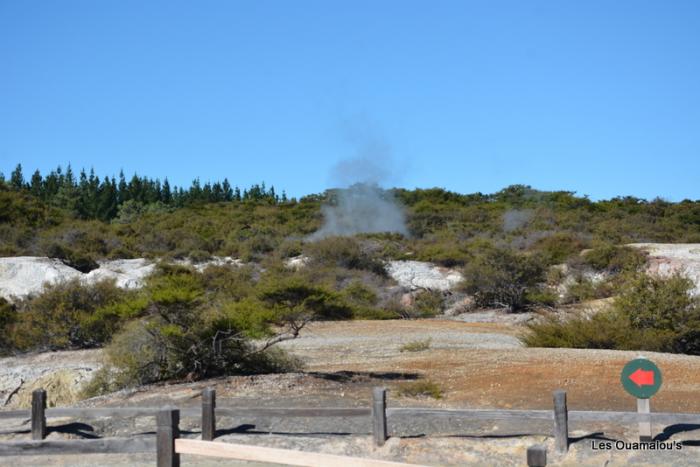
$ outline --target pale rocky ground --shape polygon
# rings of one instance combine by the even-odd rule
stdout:
[[[142,258],[123,260],[101,261],[98,268],[88,273],[83,273],[66,265],[58,259],[25,256],[0,258],[0,297],[12,300],[41,292],[45,284],[53,284],[74,279],[78,279],[88,284],[107,279],[115,279],[117,287],[128,288],[141,288],[146,278],[155,271],[155,262]],[[387,266],[388,273],[399,285],[410,291],[418,289],[426,289],[444,291],[450,290],[461,281],[462,277],[458,271],[437,266],[430,263],[414,261],[388,261]],[[229,257],[214,257],[209,260],[197,263],[186,260],[176,260],[175,264],[191,266],[200,272],[210,266],[240,266],[244,264],[241,260]],[[308,264],[308,258],[301,256],[287,259],[286,266],[298,270]]]
[[[462,275],[456,270],[437,266],[430,263],[417,261],[388,261],[386,268],[388,273],[400,286],[408,288],[409,290],[422,289],[445,291],[454,288],[462,279]]]
[[[41,292],[45,284],[53,284],[64,281],[78,279],[87,283],[93,283],[105,279],[114,279],[118,287],[127,288],[138,288],[143,286],[143,280],[154,271],[155,265],[150,261],[142,259],[117,260],[100,262],[100,267],[88,273],[83,273],[64,264],[60,260],[43,257],[6,257],[0,259],[0,296],[7,299],[19,298]]]
[[[669,244],[647,243],[630,244],[649,253],[648,272],[663,275],[668,275],[679,272],[690,278],[696,285],[694,293],[700,295],[700,244]]]

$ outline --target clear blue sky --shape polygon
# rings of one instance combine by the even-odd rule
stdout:
[[[240,186],[263,180],[296,196],[316,192],[364,174],[365,166],[339,162],[357,156],[384,168],[383,184],[410,187],[440,186],[461,192],[492,192],[518,182],[542,189],[568,189],[598,199],[627,194],[676,200],[700,197],[700,3],[696,1],[401,1],[59,1],[1,0],[0,5],[0,170],[7,175],[18,161],[29,172],[71,162],[74,168],[93,167],[100,174],[139,173],[186,185],[197,175],[204,181],[226,177]]]

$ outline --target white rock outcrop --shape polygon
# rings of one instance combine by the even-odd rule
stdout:
[[[45,257],[26,257],[8,257],[0,258],[0,297],[10,300],[24,297],[41,292],[45,284],[55,284],[59,282],[78,279],[89,285],[105,279],[114,279],[118,287],[129,289],[141,288],[145,283],[145,279],[155,271],[156,262],[142,258],[105,261],[98,262],[100,267],[87,273],[83,273],[66,265],[59,260]],[[177,260],[176,264],[191,266],[200,272],[209,266],[240,266],[244,264],[241,260],[228,257],[214,257],[206,262],[194,263],[188,260]]]
[[[700,296],[700,244],[673,244],[651,243],[637,243],[628,245],[643,250],[649,254],[648,261],[647,272],[653,274],[657,274],[661,276],[667,276],[677,272],[680,272],[694,282],[695,286],[693,293]]]
[[[100,267],[84,275],[81,279],[88,283],[94,283],[106,279],[115,279],[117,287],[131,289],[143,287],[145,278],[152,274],[156,265],[152,262],[142,258],[137,259],[115,260],[111,261],[99,262]]]
[[[192,267],[199,272],[204,271],[207,267],[212,266],[232,266],[239,267],[245,265],[245,264],[242,260],[228,256],[226,257],[219,257],[215,256],[208,260],[196,263],[188,259],[180,260],[176,260],[175,264]]]
[[[310,261],[310,257],[303,255],[297,256],[285,259],[284,263],[287,268],[295,270],[300,270],[307,266]]]
[[[451,269],[438,266],[428,262],[412,261],[389,261],[386,265],[387,273],[402,286],[411,290],[422,289],[445,291],[450,290],[463,280],[463,276],[458,271]]]
[[[84,274],[64,264],[60,260],[43,257],[10,257],[0,258],[0,296],[9,299],[13,297],[21,297],[40,292],[46,282],[50,284],[82,277]]]

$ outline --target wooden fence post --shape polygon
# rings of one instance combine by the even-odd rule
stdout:
[[[47,433],[45,411],[46,407],[46,391],[43,389],[37,389],[32,392],[31,423],[32,440],[43,440],[46,436]]]
[[[157,448],[157,467],[180,467],[180,455],[175,452],[175,439],[179,438],[179,419],[180,413],[178,409],[167,409],[158,412],[156,415],[157,429],[156,450]]]
[[[554,430],[556,451],[560,453],[567,453],[569,445],[568,434],[568,414],[567,407],[566,392],[562,390],[557,390],[553,392],[554,404]]]
[[[528,447],[527,452],[527,463],[528,467],[546,467],[547,459],[547,453],[546,446],[538,444]]]
[[[387,430],[386,407],[386,388],[377,387],[373,389],[372,417],[373,423],[373,433],[376,446],[383,446],[388,437]]]
[[[216,393],[213,388],[207,387],[202,392],[202,421],[201,440],[211,441],[215,438],[216,426],[215,410],[216,400]]]

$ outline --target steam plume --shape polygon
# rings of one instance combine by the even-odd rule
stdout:
[[[311,241],[330,236],[349,236],[360,233],[392,232],[407,235],[404,210],[398,203],[391,192],[382,188],[380,184],[390,180],[397,172],[391,169],[391,146],[367,130],[366,126],[363,131],[353,131],[349,133],[349,139],[356,147],[356,156],[349,159],[343,160],[336,164],[332,171],[332,178],[344,188],[337,190],[326,205],[322,206],[324,223],[320,229],[310,236]]]

